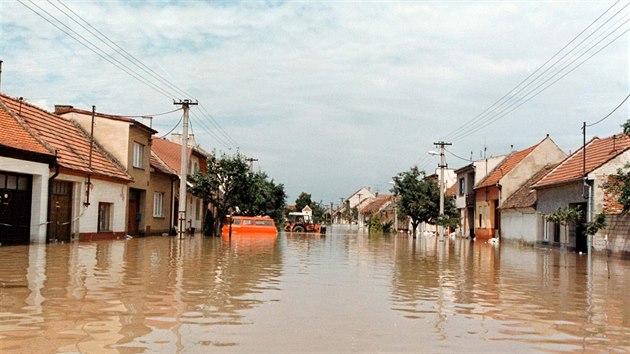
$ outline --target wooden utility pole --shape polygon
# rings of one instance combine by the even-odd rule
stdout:
[[[187,178],[187,157],[188,141],[189,109],[191,105],[197,105],[198,103],[187,99],[174,102],[175,105],[181,105],[183,109],[182,143],[181,155],[180,176],[178,210],[178,236],[181,240],[184,237],[186,226],[186,200]]]

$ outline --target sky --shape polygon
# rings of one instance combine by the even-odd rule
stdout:
[[[190,109],[191,127],[197,144],[207,151],[232,154],[239,152],[256,160],[254,167],[285,187],[290,205],[302,191],[309,193],[315,201],[336,204],[363,186],[375,192],[390,193],[392,177],[416,165],[431,174],[437,167],[439,158],[428,153],[438,141],[450,142],[446,159],[449,168],[458,168],[484,156],[498,156],[539,143],[548,134],[567,153],[577,150],[582,142],[582,125],[604,120],[587,128],[587,138],[616,134],[628,117],[629,101],[610,114],[629,94],[629,1],[264,1],[132,1],[1,1],[0,6],[0,59],[2,63],[0,91],[51,111],[57,103],[89,110],[93,104],[102,113],[130,116],[155,115],[151,123],[161,136],[180,129],[181,111],[159,115],[177,109],[172,100],[193,99],[200,103]]]

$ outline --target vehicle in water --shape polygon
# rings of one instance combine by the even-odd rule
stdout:
[[[249,236],[255,235],[268,236],[272,235],[273,236],[277,235],[277,231],[274,220],[270,217],[264,216],[238,216],[234,215],[232,216],[228,216],[225,221],[222,228],[222,235],[225,237],[230,237],[246,235]]]
[[[284,230],[290,232],[305,232],[322,233],[326,233],[326,227],[322,225],[316,224],[314,222],[311,213],[303,212],[290,212],[287,217],[287,219],[285,222]]]

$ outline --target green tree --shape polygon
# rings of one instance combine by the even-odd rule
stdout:
[[[399,173],[394,179],[394,185],[392,191],[398,199],[400,213],[408,216],[411,220],[412,230],[412,234],[415,239],[418,225],[422,222],[432,222],[436,221],[439,215],[439,189],[435,182],[425,179],[425,172],[419,170],[414,166],[408,171]]]
[[[376,214],[373,215],[369,217],[368,226],[369,233],[382,233],[383,231],[383,225],[381,222],[380,217]]]
[[[630,137],[630,119],[628,119],[622,126],[624,134],[629,135]]]
[[[568,235],[568,226],[577,224],[581,217],[581,211],[573,208],[567,207],[560,207],[550,215],[546,216],[546,220],[563,226],[565,231],[565,235]]]
[[[301,211],[304,207],[308,205],[312,210],[314,223],[321,223],[324,219],[325,208],[321,202],[316,202],[312,200],[311,194],[304,192],[302,192],[295,201],[295,207],[297,212]]]
[[[215,232],[220,233],[222,223],[226,216],[230,214],[249,215],[253,216],[260,215],[268,215],[274,218],[277,223],[281,222],[283,209],[286,197],[283,184],[277,185],[264,173],[260,172],[254,173],[250,172],[245,158],[239,154],[232,156],[224,154],[219,156],[214,153],[208,157],[208,174],[199,172],[188,177],[193,187],[188,188],[193,195],[203,198],[205,202],[214,205],[218,211],[215,217]]]

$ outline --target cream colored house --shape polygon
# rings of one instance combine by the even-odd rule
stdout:
[[[95,113],[93,120],[91,111],[83,110],[66,105],[55,105],[55,113],[63,117],[77,122],[88,133],[93,132],[95,140],[108,152],[124,166],[132,179],[128,186],[127,194],[126,221],[126,232],[131,235],[143,235],[146,231],[147,216],[152,214],[153,206],[150,202],[147,193],[150,183],[150,156],[152,137],[157,131],[133,119],[125,117],[100,113]]]

